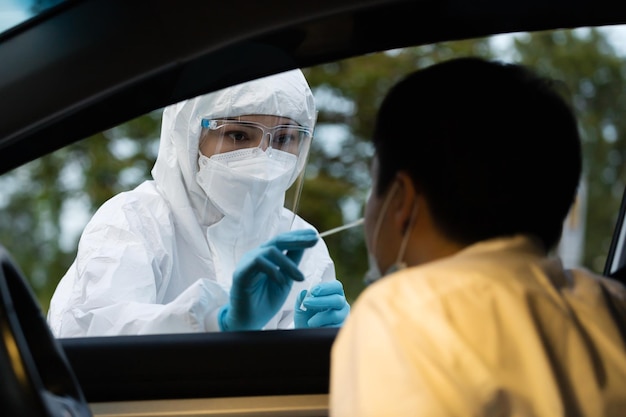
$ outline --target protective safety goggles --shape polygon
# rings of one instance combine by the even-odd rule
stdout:
[[[226,119],[201,119],[201,127],[207,130],[202,140],[213,140],[215,147],[215,151],[219,153],[257,147],[276,149],[298,155],[304,150],[308,150],[312,135],[310,129],[297,125],[280,125],[269,127],[257,122]]]

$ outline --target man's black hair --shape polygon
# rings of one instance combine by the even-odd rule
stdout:
[[[430,205],[435,223],[449,239],[465,244],[470,244],[485,239],[524,233],[541,238],[547,250],[554,248],[560,239],[563,222],[575,198],[582,167],[580,138],[575,114],[550,79],[541,77],[524,66],[468,57],[455,59],[415,71],[392,88],[385,98],[378,113],[373,141],[379,160],[378,195],[384,194],[398,171],[407,171],[418,190],[422,192]]]

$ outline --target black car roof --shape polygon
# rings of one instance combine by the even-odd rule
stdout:
[[[626,3],[612,0],[531,0],[522,2],[442,0],[319,0],[295,4],[290,0],[275,0],[270,3],[251,0],[233,0],[225,1],[69,0],[0,36],[0,174],[75,141],[144,113],[192,96],[271,73],[298,67],[303,67],[366,53],[407,46],[511,32],[617,24],[626,22]]]

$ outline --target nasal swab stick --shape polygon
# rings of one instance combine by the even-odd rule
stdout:
[[[360,225],[364,222],[364,218],[360,218],[355,221],[343,225],[338,227],[333,228],[319,234],[318,237],[322,238],[353,227]],[[308,290],[310,292],[311,288],[319,283],[319,281],[314,281],[310,286]],[[306,311],[306,307],[303,304],[304,298],[299,308]]]
[[[319,233],[319,237],[323,237],[328,236],[347,229],[360,225],[364,222],[364,218],[359,218],[358,220],[333,228],[321,233]]]

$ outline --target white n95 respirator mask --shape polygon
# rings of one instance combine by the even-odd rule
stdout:
[[[199,168],[196,178],[197,182],[217,209],[225,216],[237,219],[243,215],[252,216],[261,221],[269,216],[271,212],[283,206],[286,191],[293,183],[297,176],[297,156],[290,153],[270,148],[264,151],[260,148],[247,148],[234,151],[216,154],[210,157],[200,154],[199,159]]]

